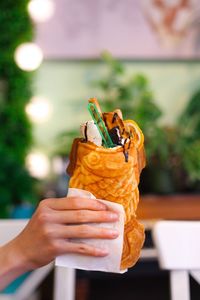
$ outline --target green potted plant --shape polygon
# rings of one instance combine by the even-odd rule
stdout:
[[[172,127],[160,125],[160,118],[163,114],[161,110],[156,104],[147,77],[142,74],[135,74],[127,75],[125,66],[120,62],[112,57],[109,53],[105,52],[102,56],[104,64],[106,65],[106,72],[99,79],[92,83],[96,91],[95,95],[101,100],[101,106],[104,111],[111,111],[117,108],[122,109],[124,119],[134,119],[139,125],[144,132],[147,161],[147,166],[142,173],[140,187],[142,192],[147,193],[167,194],[199,191],[200,173],[200,92],[197,92],[188,103],[185,109],[177,119],[176,124]],[[62,133],[58,139],[60,146],[58,152],[63,155],[69,154],[73,138],[80,134],[73,130]]]
[[[125,119],[134,118],[138,123],[144,132],[146,144],[147,166],[143,173],[141,182],[143,188],[146,192],[163,193],[172,193],[192,191],[199,191],[200,173],[200,91],[194,94],[181,114],[177,119],[176,123],[173,127],[161,126],[159,122],[162,112],[155,103],[149,85],[147,78],[143,75],[131,75],[127,77],[125,68],[122,63],[112,58],[109,53],[104,53],[103,58],[108,67],[107,74],[95,83],[102,95],[103,103],[105,110],[112,110],[118,106],[122,109]]]

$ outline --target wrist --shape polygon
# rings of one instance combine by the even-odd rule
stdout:
[[[11,265],[17,271],[23,273],[28,271],[32,269],[31,264],[29,261],[28,257],[26,256],[26,252],[21,245],[20,240],[18,240],[18,236],[17,238],[13,240],[8,244],[7,243],[8,251],[8,265]]]
[[[0,248],[0,290],[7,286],[7,285],[18,277],[31,269],[28,261],[24,255],[20,250],[17,244],[17,241],[14,240],[1,247]]]

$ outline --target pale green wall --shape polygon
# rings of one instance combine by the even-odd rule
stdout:
[[[34,134],[37,148],[49,153],[54,148],[55,138],[61,131],[75,127],[79,127],[80,122],[87,120],[88,116],[86,107],[87,99],[95,95],[93,89],[90,85],[91,80],[98,78],[98,74],[106,71],[104,65],[98,62],[67,62],[62,61],[58,62],[44,62],[36,74],[34,86],[36,95],[43,95],[49,99],[53,107],[53,113],[51,119],[47,122],[43,124],[34,125]],[[127,71],[131,73],[143,72],[149,78],[150,84],[155,96],[155,100],[165,113],[163,122],[172,123],[183,108],[192,93],[198,89],[200,81],[200,62],[126,62]]]

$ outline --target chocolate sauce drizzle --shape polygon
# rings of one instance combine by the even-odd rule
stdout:
[[[125,158],[125,162],[128,162],[128,158],[129,156],[128,151],[125,151],[124,149],[123,153]]]
[[[86,122],[84,130],[85,139],[86,143],[88,141],[87,132],[87,126],[88,122]]]
[[[123,146],[123,153],[125,157],[125,162],[128,162],[129,154],[128,150],[130,149],[131,143],[131,137],[129,133],[129,142],[127,150],[125,148],[126,143],[128,139],[127,137],[125,140]]]
[[[112,119],[112,123],[114,123],[115,122],[117,118],[119,118],[118,114],[115,112]]]
[[[125,147],[126,141],[127,143],[127,138],[126,138],[123,145],[123,153],[125,158],[125,162],[128,162],[128,151],[126,151]]]

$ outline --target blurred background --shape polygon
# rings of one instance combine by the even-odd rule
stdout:
[[[156,219],[195,220],[200,218],[200,49],[200,4],[198,0],[98,0],[94,1],[90,0],[0,0],[0,157],[0,218],[23,218],[30,217],[39,201],[46,197],[66,196],[68,177],[65,171],[68,161],[68,156],[73,138],[80,135],[78,126],[90,118],[86,109],[88,97],[97,97],[104,111],[121,108],[125,119],[135,119],[144,132],[147,158],[147,166],[142,174],[140,188],[142,199],[138,215],[140,219],[149,224]],[[138,300],[146,297],[144,286],[152,292],[150,299],[169,299],[168,284],[168,273],[159,270],[154,252],[150,252],[124,278],[110,274],[104,275],[93,272],[77,272],[77,299],[122,299],[122,294],[113,290],[117,282],[120,291],[128,292],[124,299],[131,299],[129,293],[134,292]],[[51,274],[41,286],[41,299],[51,299],[53,290],[49,286],[53,275]],[[150,224],[147,228],[146,250],[153,250]],[[198,297],[197,286],[193,283],[193,298]],[[102,285],[108,290],[101,295]],[[157,295],[152,295],[156,288]],[[133,286],[133,279],[137,284]]]

